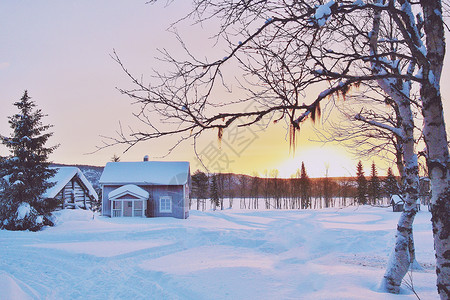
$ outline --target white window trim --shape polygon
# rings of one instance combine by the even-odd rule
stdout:
[[[161,196],[159,199],[159,212],[162,213],[172,213],[172,197],[170,196]],[[169,210],[165,209],[163,211],[162,206],[162,201],[164,200],[169,200],[170,208]]]
[[[114,213],[114,202],[116,201],[120,201],[121,203],[121,212],[120,217],[123,217],[124,213],[124,210],[125,202],[131,201],[132,203],[132,216],[130,217],[144,217],[144,214],[146,209],[145,200],[137,199],[128,199],[124,198],[126,199],[119,199],[111,200],[111,217],[113,217]],[[135,208],[134,210],[135,205],[135,201],[142,201],[142,210],[141,215],[135,215]]]

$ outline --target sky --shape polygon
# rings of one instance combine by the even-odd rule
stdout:
[[[185,15],[190,9],[190,1],[175,1],[168,7],[164,7],[166,0],[154,5],[145,4],[145,0],[49,1],[23,1],[5,0],[0,2],[0,128],[0,134],[7,135],[11,133],[7,117],[17,112],[12,104],[21,98],[25,89],[46,116],[43,121],[53,125],[54,134],[48,145],[60,145],[50,158],[53,162],[69,164],[86,164],[104,166],[115,154],[123,161],[141,161],[144,155],[149,155],[151,160],[177,160],[190,161],[192,171],[203,167],[194,154],[192,142],[185,142],[167,155],[176,138],[169,138],[141,143],[124,153],[125,147],[118,146],[95,151],[104,144],[105,137],[115,137],[119,128],[140,127],[132,114],[140,108],[132,105],[130,100],[116,89],[131,87],[130,81],[111,57],[115,49],[131,73],[149,77],[153,69],[159,69],[162,65],[154,58],[158,55],[157,48],[166,48],[177,54],[179,45],[174,36],[166,30],[170,24]],[[226,133],[222,143],[217,142],[217,132],[204,134],[196,148],[204,164],[211,172],[229,172],[264,175],[272,173],[276,168],[280,177],[288,177],[296,172],[304,160],[309,176],[354,176],[358,159],[351,156],[343,146],[319,143],[310,124],[306,124],[299,134],[295,153],[289,146],[289,137],[286,125],[281,122],[264,130],[257,128],[240,130],[232,129]],[[223,57],[223,49],[215,47],[209,38],[214,28],[193,27],[185,23],[183,27],[177,27],[181,35],[189,38],[189,45],[194,52],[211,56]],[[389,164],[378,158],[374,158],[380,175],[384,175]],[[450,87],[442,86],[446,116],[450,114],[448,107],[445,103]],[[0,145],[0,155],[8,155],[8,150]],[[364,160],[367,175],[372,160]],[[444,68],[443,79],[448,78],[448,67]]]

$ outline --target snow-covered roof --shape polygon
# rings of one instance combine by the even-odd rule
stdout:
[[[143,189],[137,186],[132,184],[128,184],[120,187],[112,191],[108,194],[108,198],[111,199],[109,200],[119,198],[127,194],[130,194],[138,198],[148,199],[149,197],[149,193]]]
[[[98,200],[98,196],[91,184],[86,178],[78,167],[57,167],[55,168],[51,168],[57,170],[56,174],[51,178],[50,177],[49,182],[55,183],[55,185],[47,190],[42,196],[44,198],[54,198],[62,190],[65,185],[67,185],[76,174],[83,184],[88,190],[90,196],[94,197],[94,199]]]
[[[391,201],[395,201],[393,202],[396,203],[404,202],[400,195],[397,195],[395,194],[391,196]]]
[[[107,163],[102,174],[99,182],[102,184],[129,184],[127,183],[146,185],[183,185],[188,182],[189,174],[189,162],[173,162],[151,161],[143,161],[141,162],[111,162]]]

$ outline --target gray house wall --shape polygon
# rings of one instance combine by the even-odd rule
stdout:
[[[184,185],[140,185],[136,185],[148,192],[150,194],[150,198],[147,202],[147,210],[145,214],[148,217],[173,217],[183,219],[189,217],[188,195],[185,197],[184,191],[185,187]],[[112,191],[122,186],[123,185],[103,185],[102,190],[102,215],[107,216],[111,216],[111,202],[108,198],[108,194]],[[172,196],[172,213],[159,212],[160,199],[163,196]]]

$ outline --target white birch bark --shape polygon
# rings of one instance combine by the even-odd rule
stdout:
[[[393,252],[391,254],[384,276],[381,283],[381,289],[392,293],[399,293],[402,281],[414,261],[413,230],[412,226],[416,212],[415,206],[418,196],[418,188],[419,184],[417,155],[414,150],[414,123],[410,99],[411,85],[409,81],[403,81],[391,79],[377,79],[379,85],[396,103],[398,107],[401,129],[400,143],[402,144],[404,173],[403,184],[403,191],[405,202],[404,210],[401,215],[397,225],[396,240]],[[378,34],[380,27],[380,11],[375,11],[374,16],[373,28],[371,33],[370,40],[371,55],[376,57],[378,44]],[[380,62],[374,60],[372,63],[372,72],[375,74],[380,74],[384,71],[381,66]],[[408,73],[413,73],[415,62],[410,62]]]
[[[450,299],[450,221],[449,160],[449,151],[447,141],[440,88],[440,82],[445,50],[445,42],[442,15],[442,5],[440,0],[420,1],[423,8],[425,24],[427,56],[429,63],[424,65],[423,72],[425,79],[420,91],[423,108],[422,112],[424,119],[424,128],[423,132],[427,149],[427,162],[429,175],[431,183],[432,196],[431,200],[432,206],[432,222],[436,260],[437,288],[441,299]]]
[[[413,127],[413,117],[409,101],[405,97],[395,96],[390,86],[383,82],[379,85],[399,104],[399,109],[402,120],[402,127],[403,135],[402,139],[403,149],[404,179],[403,186],[404,192],[405,206],[397,225],[396,240],[395,246],[390,258],[387,268],[382,281],[381,287],[385,290],[392,293],[399,293],[401,282],[415,259],[413,241],[413,224],[416,212],[415,205],[418,198],[418,191],[419,181],[417,156],[414,150]]]

